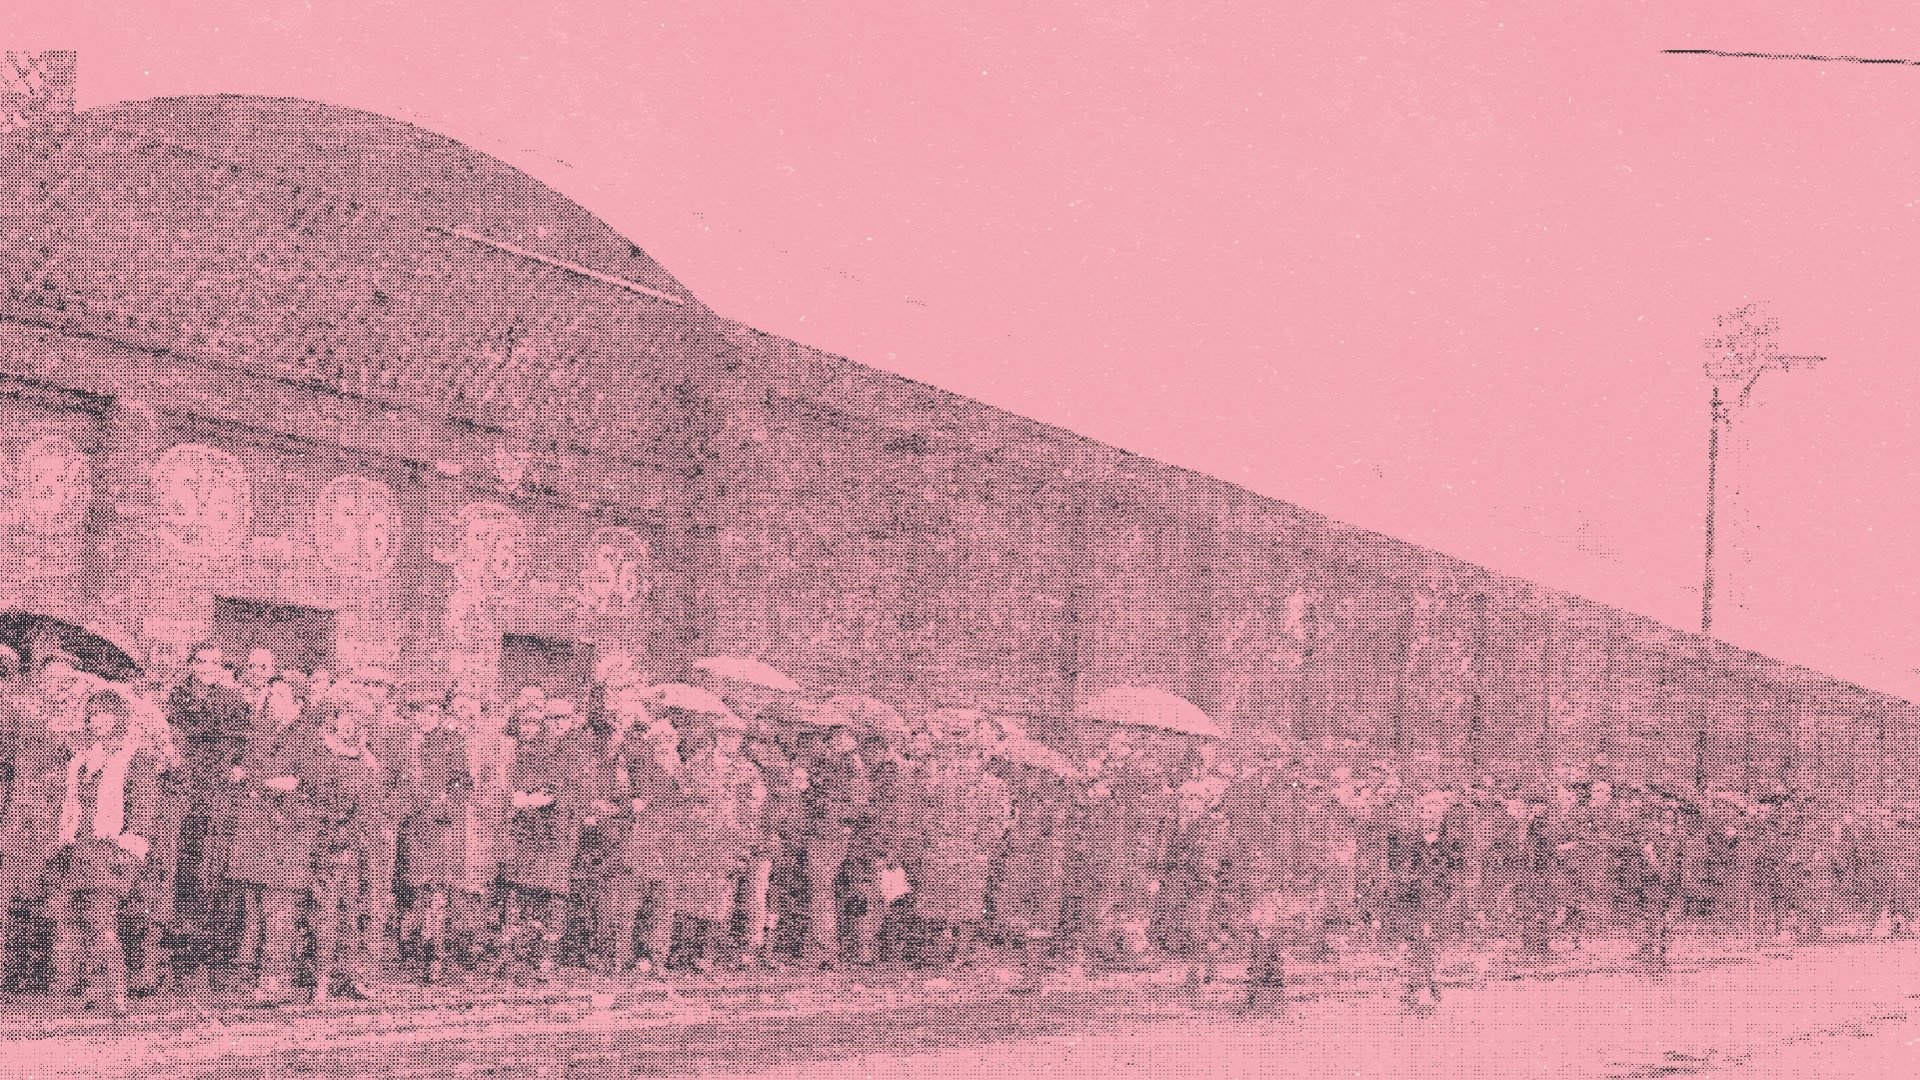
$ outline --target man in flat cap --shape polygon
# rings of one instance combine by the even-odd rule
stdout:
[[[530,710],[522,712],[512,775],[509,855],[502,873],[508,888],[498,969],[503,972],[523,962],[533,979],[549,979],[556,963],[572,885],[572,873],[584,824],[597,797],[595,755],[572,702],[562,698],[544,699],[544,708],[538,716]]]

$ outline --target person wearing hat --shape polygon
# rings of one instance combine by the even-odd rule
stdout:
[[[857,740],[842,718],[823,713],[818,721],[802,726],[796,758],[806,777],[802,798],[802,836],[805,856],[808,936],[801,959],[810,967],[831,968],[839,958],[839,898],[835,887],[848,856],[854,832],[870,809],[872,791],[869,768],[859,754]]]
[[[358,1000],[367,1000],[376,946],[367,939],[385,930],[378,918],[382,835],[390,812],[386,769],[369,748],[361,714],[350,702],[314,706],[325,752],[316,755],[312,800],[317,825],[310,924],[315,946],[314,1003],[324,1002],[336,994]]]
[[[299,908],[311,885],[318,826],[314,800],[326,753],[316,718],[305,711],[290,681],[278,677],[270,686],[261,716],[240,765],[233,769],[232,782],[239,793],[227,870],[242,905],[238,965],[243,972],[257,966],[260,976],[254,997],[263,1004],[278,1003],[291,990]]]
[[[510,732],[518,727],[501,698],[471,688],[455,694],[450,708],[455,725],[464,736],[468,766],[473,782],[464,804],[464,819],[460,822],[463,858],[457,892],[450,893],[449,950],[461,956],[465,962],[477,964],[495,949],[499,939],[497,922],[501,864],[505,851],[503,835],[510,806],[512,765],[516,754],[516,740]]]
[[[443,980],[447,958],[447,926],[453,898],[465,880],[465,827],[467,803],[474,786],[463,722],[452,707],[457,699],[449,693],[447,702],[425,702],[417,715],[423,729],[409,770],[408,787],[415,798],[403,832],[407,883],[419,916],[421,981],[430,984]]]
[[[72,996],[85,984],[92,998],[115,1015],[124,1015],[127,1008],[127,968],[119,934],[121,908],[146,861],[151,842],[148,837],[157,791],[158,760],[131,729],[131,701],[116,687],[91,694],[82,707],[87,720],[74,752],[66,761],[53,877],[47,899],[47,916],[54,929],[51,992],[57,998]]]
[[[615,707],[619,736],[610,747],[606,827],[609,853],[606,865],[604,932],[608,938],[609,965],[614,974],[637,968],[650,975],[656,966],[663,967],[672,943],[673,918],[667,889],[670,881],[671,837],[682,828],[682,767],[679,735],[668,718],[651,716],[635,692],[616,695]],[[649,897],[654,901],[654,916],[647,930],[648,957],[642,968],[635,949],[639,914]]]
[[[180,822],[175,848],[180,902],[175,905],[176,929],[182,948],[176,959],[182,967],[209,981],[230,971],[239,896],[227,877],[227,865],[242,790],[231,777],[247,750],[253,712],[226,663],[222,648],[206,643],[190,652],[186,676],[167,698],[166,717],[179,738],[185,776],[172,793],[180,805],[164,815]]]
[[[538,715],[529,710],[521,715],[511,781],[511,813],[508,819],[509,854],[501,870],[507,890],[497,973],[523,962],[532,978],[542,981],[552,976],[573,883],[572,874],[584,825],[598,796],[594,747],[571,700],[543,697],[544,707]]]
[[[1427,791],[1414,806],[1409,798],[1403,802],[1389,841],[1388,866],[1393,888],[1389,901],[1395,938],[1405,946],[1407,967],[1403,1001],[1412,1007],[1438,1004],[1437,956],[1446,936],[1446,913],[1463,861],[1457,838],[1447,836],[1443,823],[1449,801],[1444,790]]]
[[[13,958],[11,929],[16,901],[38,898],[47,866],[59,844],[59,828],[66,787],[66,769],[75,747],[71,736],[54,730],[50,722],[56,714],[47,702],[42,681],[36,678],[30,686],[9,690],[10,719],[9,744],[11,766],[4,813],[0,813],[0,980],[4,980]]]
[[[673,839],[674,868],[670,902],[657,913],[670,920],[685,919],[691,942],[692,966],[702,972],[711,971],[733,912],[738,891],[758,841],[768,789],[759,768],[742,752],[746,725],[731,709],[719,714],[669,710],[682,734],[681,825]],[[655,931],[654,943],[672,941],[672,923]]]
[[[862,907],[854,928],[856,956],[862,964],[878,963],[884,956],[897,959],[903,955],[912,889],[908,867],[922,843],[925,800],[920,781],[933,754],[933,738],[924,725],[904,722],[895,730],[872,724],[863,731],[861,759],[868,764],[871,790],[870,811],[855,829],[851,857],[859,867],[857,878]]]
[[[913,856],[910,873],[915,895],[915,915],[930,930],[930,959],[937,965],[970,964],[985,909],[990,859],[1000,850],[1011,812],[1006,785],[987,770],[982,751],[981,717],[966,709],[936,712],[933,721],[936,737],[931,758],[917,777],[925,813],[920,834],[925,843]]]
[[[768,790],[748,867],[742,879],[738,900],[746,925],[744,961],[751,966],[781,967],[783,954],[798,955],[804,944],[797,940],[774,941],[776,934],[796,933],[805,927],[807,771],[795,757],[799,729],[807,725],[803,707],[787,696],[768,701],[753,717],[743,741],[743,751],[759,770]]]
[[[400,932],[398,909],[398,873],[399,839],[402,823],[416,803],[417,793],[413,786],[419,743],[423,730],[418,708],[393,699],[391,679],[382,669],[364,667],[356,671],[353,681],[360,692],[342,696],[344,707],[356,711],[356,724],[381,771],[382,797],[361,806],[359,824],[365,840],[366,871],[377,954],[382,965],[397,963]]]
[[[1007,936],[1018,957],[1022,973],[1015,992],[1038,992],[1045,969],[1057,958],[1051,953],[1063,920],[1069,816],[1076,794],[1077,773],[1064,758],[1022,734],[1001,740],[994,755],[1003,781],[1007,784],[1012,812],[993,878],[992,899],[996,928]]]

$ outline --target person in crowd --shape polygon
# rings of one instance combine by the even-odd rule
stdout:
[[[1091,935],[1091,961],[1096,967],[1139,968],[1153,966],[1157,961],[1148,933],[1153,897],[1159,888],[1173,831],[1178,821],[1178,796],[1148,746],[1151,737],[1124,729],[1111,732],[1102,764],[1087,792],[1086,827],[1089,867],[1094,879],[1087,928]]]
[[[1437,1004],[1441,995],[1437,975],[1437,956],[1444,942],[1447,908],[1457,883],[1462,859],[1457,838],[1446,836],[1443,824],[1449,801],[1444,791],[1430,791],[1416,805],[1407,797],[1396,808],[1394,830],[1389,836],[1388,867],[1393,886],[1391,897],[1394,936],[1406,951],[1405,1004],[1424,1007]]]
[[[993,897],[995,921],[1016,953],[1021,975],[1014,988],[1017,993],[1039,991],[1045,971],[1053,960],[1052,947],[1062,923],[1070,809],[1076,793],[1078,771],[1062,756],[1029,737],[1005,740],[996,751],[996,759],[1005,764],[1012,813],[1001,854]]]
[[[970,709],[942,709],[933,714],[928,725],[936,737],[931,761],[916,777],[925,812],[920,835],[925,842],[914,855],[909,873],[915,894],[915,915],[929,930],[928,959],[941,966],[971,964],[985,907],[989,862],[1001,845],[1011,811],[1004,784],[987,770],[982,748],[984,716]]]
[[[747,724],[730,710],[720,715],[680,711],[683,760],[679,828],[674,838],[671,903],[657,913],[667,921],[652,929],[650,947],[657,957],[670,957],[677,920],[686,920],[691,967],[703,974],[714,970],[733,913],[741,879],[748,870],[752,853],[759,844],[768,789],[760,770],[742,751]]]
[[[229,885],[227,864],[240,804],[235,800],[243,790],[230,779],[246,752],[254,714],[217,645],[201,645],[190,652],[187,677],[168,695],[166,713],[170,726],[179,736],[185,774],[170,793],[177,803],[162,815],[180,822],[175,848],[177,889],[176,930],[181,946],[177,959],[184,971],[205,985],[230,969],[240,897]]]
[[[316,718],[303,706],[295,683],[283,675],[273,681],[241,763],[233,768],[229,780],[239,795],[226,871],[242,902],[238,963],[241,972],[259,971],[255,999],[264,1004],[279,1003],[292,991],[299,908],[311,887],[318,823],[313,803],[327,753]]]
[[[1171,845],[1159,895],[1157,944],[1169,955],[1187,962],[1190,986],[1213,982],[1226,940],[1224,922],[1228,905],[1221,892],[1233,842],[1222,805],[1229,779],[1225,774],[1214,772],[1184,781],[1180,787],[1181,808],[1178,827]]]
[[[345,707],[356,710],[356,727],[361,731],[374,761],[379,763],[383,785],[381,799],[369,799],[361,811],[359,821],[365,837],[366,877],[369,884],[370,917],[377,930],[375,946],[380,964],[390,966],[397,962],[400,934],[397,858],[401,823],[413,804],[415,795],[410,783],[422,730],[416,710],[394,697],[393,677],[382,668],[365,666],[358,668],[337,695]]]
[[[421,733],[406,784],[415,797],[404,831],[407,882],[419,914],[419,980],[428,985],[444,981],[448,956],[447,929],[452,902],[465,880],[465,826],[468,802],[475,785],[466,745],[471,708],[459,708],[460,699],[449,693],[445,700],[424,704],[419,714]]]
[[[13,931],[22,912],[16,909],[20,902],[40,899],[45,872],[60,842],[61,821],[67,786],[67,768],[79,743],[49,703],[49,686],[70,676],[71,666],[61,659],[45,663],[30,685],[13,699],[10,736],[11,766],[4,814],[0,816],[0,962],[13,959]]]
[[[177,885],[177,845],[180,815],[185,811],[181,794],[187,775],[177,742],[159,702],[158,685],[127,687],[131,716],[130,735],[152,756],[157,772],[151,818],[143,835],[149,842],[149,853],[135,878],[121,917],[128,951],[128,987],[130,995],[143,997],[153,995],[171,970],[170,960],[178,941],[174,932]]]
[[[1835,891],[1834,867],[1830,854],[1839,843],[1833,823],[1826,817],[1824,804],[1806,796],[1794,796],[1787,800],[1782,821],[1786,853],[1786,897],[1793,932],[1802,943],[1821,940],[1832,910]]]
[[[671,946],[673,915],[666,891],[670,878],[671,837],[682,828],[682,767],[679,736],[668,717],[650,715],[635,686],[618,697],[616,713],[621,719],[621,737],[613,748],[613,771],[608,788],[613,806],[608,829],[609,853],[606,888],[611,971],[618,973],[637,968],[647,975],[663,965]],[[649,934],[650,954],[644,961],[635,956],[640,909],[651,899],[655,915],[648,929],[665,931],[664,935]]]
[[[149,834],[157,793],[158,760],[132,723],[133,709],[129,693],[116,685],[91,694],[84,704],[85,726],[65,764],[57,838],[58,846],[47,898],[47,917],[53,928],[51,993],[58,999],[78,994],[84,985],[91,1002],[118,1016],[127,1014],[127,959],[119,936],[121,909],[144,865],[150,848]]]
[[[390,797],[385,768],[367,747],[367,733],[354,702],[341,701],[312,706],[324,751],[315,755],[312,800],[316,826],[310,926],[314,943],[314,1003],[324,1003],[336,995],[356,1000],[368,1000],[378,945],[369,939],[385,931],[377,919],[380,853]]]
[[[1509,932],[1515,923],[1515,886],[1519,876],[1526,820],[1526,805],[1513,785],[1484,785],[1481,809],[1475,824],[1478,832],[1475,842],[1481,854],[1479,876],[1475,886],[1476,917],[1482,927],[1483,941],[1497,938]]]
[[[512,774],[511,815],[508,820],[509,856],[502,869],[507,890],[497,972],[512,970],[542,981],[551,977],[556,963],[581,833],[596,797],[595,751],[573,703],[565,698],[546,699],[540,713],[523,713]]]
[[[271,648],[258,647],[250,649],[244,666],[236,678],[251,711],[256,714],[262,710],[271,684],[279,672],[277,659]]]
[[[504,835],[512,791],[511,772],[516,753],[517,716],[499,698],[470,687],[456,691],[451,710],[464,733],[473,786],[466,799],[461,827],[464,858],[458,892],[450,896],[450,948],[468,965],[478,965],[493,955],[500,936],[497,920],[500,867],[505,854]]]
[[[766,702],[752,717],[743,745],[746,755],[760,771],[768,793],[738,900],[745,924],[745,961],[752,966],[782,966],[782,955],[804,951],[805,941],[778,942],[789,948],[776,948],[776,938],[806,924],[803,899],[806,891],[807,769],[796,759],[794,743],[802,723],[799,704],[783,697]]]
[[[1551,957],[1551,943],[1567,905],[1565,894],[1572,877],[1564,872],[1566,853],[1571,847],[1561,809],[1567,802],[1537,789],[1527,795],[1515,885],[1515,910],[1521,959],[1530,962],[1544,961]]]
[[[841,903],[836,887],[848,856],[855,828],[870,809],[871,778],[846,719],[836,714],[823,714],[821,721],[808,717],[796,755],[806,777],[802,798],[808,929],[802,960],[809,967],[830,968],[838,962],[840,951],[838,911]]]
[[[933,754],[932,736],[923,723],[905,722],[893,730],[872,722],[862,733],[861,755],[871,768],[871,808],[854,832],[853,857],[860,866],[859,883],[862,907],[855,930],[857,959],[864,964],[899,961],[906,955],[912,887],[908,866],[918,848],[924,801],[919,783]]]
[[[1661,968],[1667,963],[1672,937],[1673,923],[1689,854],[1679,827],[1680,817],[1678,806],[1651,800],[1641,807],[1632,836],[1636,843],[1627,856],[1627,864],[1632,867],[1630,899],[1635,920],[1641,961]]]
[[[14,750],[21,733],[31,729],[30,714],[36,711],[36,702],[25,681],[23,665],[18,651],[0,643],[0,807],[4,807],[11,783]]]
[[[1780,806],[1784,799],[1783,793],[1768,792],[1759,801],[1749,821],[1749,833],[1754,844],[1750,873],[1755,907],[1753,934],[1756,942],[1778,942],[1789,930],[1792,924],[1789,874],[1791,870],[1790,838],[1783,824]]]
[[[1356,849],[1355,872],[1359,929],[1368,944],[1377,947],[1385,941],[1389,912],[1390,881],[1386,862],[1391,821],[1390,810],[1402,786],[1396,773],[1384,763],[1369,769],[1356,822]]]

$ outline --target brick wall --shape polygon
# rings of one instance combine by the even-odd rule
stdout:
[[[505,166],[404,124],[303,103],[197,98],[84,114],[59,141],[11,135],[0,177],[0,605],[72,617],[161,662],[206,632],[217,595],[335,610],[344,657],[393,664],[409,678],[492,677],[503,634],[532,634],[620,650],[664,678],[709,652],[761,656],[820,691],[867,690],[912,710],[965,704],[1057,723],[1109,685],[1143,683],[1190,697],[1245,739],[1295,736],[1357,754],[1392,754],[1449,769],[1529,773],[1597,760],[1616,774],[1692,782],[1701,727],[1710,781],[1776,777],[1862,788],[1904,778],[1918,734],[1912,706],[1560,594],[781,339],[435,231],[451,223],[671,292],[679,285],[603,224]],[[171,479],[186,461],[202,476],[244,476],[246,520],[212,543],[181,543]],[[84,492],[76,506],[58,505],[61,481]]]

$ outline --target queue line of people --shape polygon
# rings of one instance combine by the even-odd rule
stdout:
[[[1606,938],[1635,937],[1645,960],[1663,963],[1676,928],[1812,936],[1848,912],[1904,933],[1920,871],[1920,827],[1788,796],[1704,796],[1573,778],[1538,784],[1405,784],[1389,764],[1320,774],[1296,754],[1229,752],[1204,739],[1144,728],[1093,727],[1051,744],[1010,719],[948,708],[911,721],[869,697],[815,701],[718,676],[657,685],[627,672],[609,672],[577,701],[527,686],[509,701],[469,690],[400,698],[380,671],[287,673],[261,648],[235,671],[219,647],[200,647],[172,689],[100,681],[54,651],[31,660],[1,651],[0,950],[8,986],[124,1012],[130,995],[241,989],[259,1002],[374,996],[397,973],[431,984],[470,979],[548,980],[569,964],[614,976],[907,963],[938,968],[1002,965],[1030,992],[1057,966],[1109,969],[1185,964],[1194,983],[1244,960],[1249,1003],[1282,1001],[1287,958],[1329,959],[1342,949],[1393,949],[1405,958],[1409,1002],[1438,1000],[1438,958],[1448,947],[1504,945],[1523,961]]]

